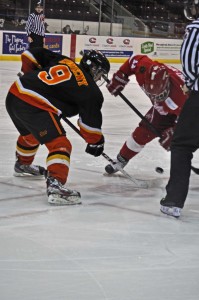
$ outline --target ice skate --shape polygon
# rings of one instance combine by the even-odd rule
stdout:
[[[49,204],[58,205],[72,205],[81,204],[81,199],[80,201],[81,196],[80,193],[74,190],[67,189],[64,185],[63,185],[56,179],[52,177],[47,177],[47,188],[48,202]]]
[[[117,159],[113,160],[113,163],[112,164],[108,164],[105,168],[105,171],[109,174],[113,174],[117,172],[122,168],[122,169],[127,165],[128,161],[119,154],[117,155]]]
[[[19,177],[26,177],[30,176],[35,177],[45,177],[46,173],[46,169],[43,167],[36,165],[32,165],[34,164],[28,165],[20,164],[19,161],[16,161],[14,168],[14,176]]]
[[[164,203],[165,198],[164,200],[164,197],[160,202],[160,210],[161,212],[170,216],[172,216],[176,218],[180,217],[181,212],[181,208],[173,206],[165,206],[168,204]]]

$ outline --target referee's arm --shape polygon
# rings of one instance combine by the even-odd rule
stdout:
[[[199,37],[199,22],[195,23],[193,28],[189,28],[189,31],[183,42],[181,50],[181,61],[185,77],[185,81],[188,88],[198,91],[199,91],[199,67],[198,63],[199,53],[199,45],[198,41]]]
[[[31,27],[33,20],[33,18],[31,14],[28,18],[28,19],[26,23],[26,29],[25,27],[28,36],[30,36],[31,32]]]

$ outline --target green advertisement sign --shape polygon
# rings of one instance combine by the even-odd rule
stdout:
[[[154,51],[154,43],[152,42],[145,42],[141,44],[141,52],[142,54],[146,54],[150,53]]]

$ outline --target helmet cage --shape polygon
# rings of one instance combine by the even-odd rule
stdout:
[[[149,93],[146,91],[145,90],[146,95],[150,98],[151,101],[156,102],[160,102],[164,101],[168,98],[170,91],[170,83],[169,81],[166,89],[165,87],[165,90],[161,93],[157,95]]]
[[[98,86],[100,86],[105,82],[105,78],[108,78],[108,74],[106,70],[105,70],[101,67],[97,67],[94,63],[93,65],[90,69],[90,73],[92,76],[95,82],[98,82]]]
[[[95,82],[98,82],[98,86],[100,86],[104,83],[105,79],[104,78],[108,77],[108,73],[110,69],[110,63],[102,52],[96,50],[92,50],[85,53],[84,54],[80,62],[80,64],[86,71],[90,73],[90,74],[93,78]]]

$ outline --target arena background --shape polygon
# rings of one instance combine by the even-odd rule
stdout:
[[[78,61],[80,60],[79,50],[96,49],[103,51],[107,56],[111,62],[116,62],[121,63],[133,52],[146,54],[152,58],[163,62],[172,63],[179,63],[179,52],[185,27],[187,23],[183,15],[183,3],[178,0],[157,1],[137,0],[123,0],[118,1],[112,0],[43,0],[45,18],[46,32],[46,47],[52,51],[61,52]],[[0,42],[3,46],[0,50],[0,60],[20,60],[20,55],[28,46],[25,25],[29,15],[34,9],[34,5],[39,1],[23,0],[0,0]],[[73,33],[64,35],[63,30],[66,25],[69,25]]]

